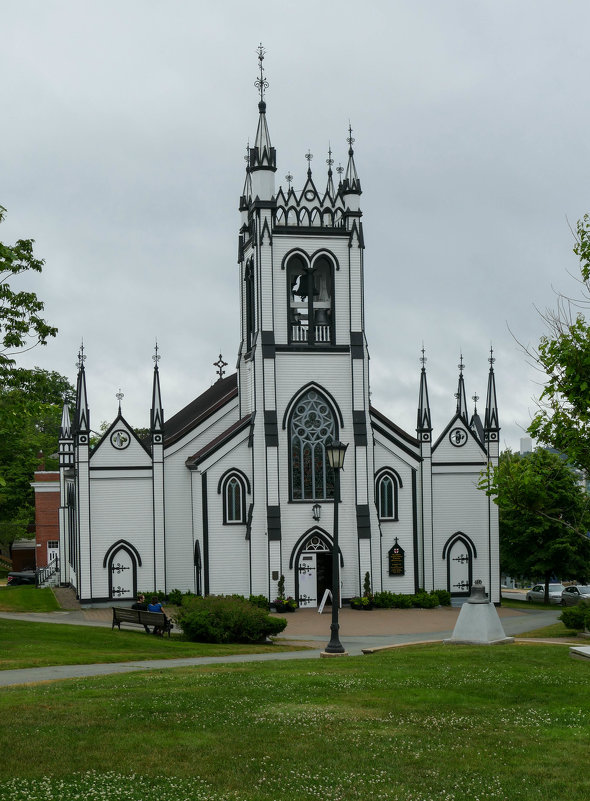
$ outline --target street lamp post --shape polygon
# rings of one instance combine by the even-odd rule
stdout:
[[[340,591],[338,529],[338,509],[340,501],[340,471],[343,467],[345,455],[348,445],[338,441],[334,441],[325,447],[329,465],[334,469],[334,522],[332,564],[332,605],[331,638],[329,643],[325,648],[325,654],[336,655],[347,653],[339,640],[339,619]]]

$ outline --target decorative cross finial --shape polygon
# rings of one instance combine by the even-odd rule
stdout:
[[[124,392],[123,394],[120,387],[119,390],[116,394],[115,396],[118,401],[118,407],[119,415],[121,412],[121,402],[124,396]]]
[[[222,379],[225,372],[223,369],[229,363],[223,361],[221,352],[219,358],[217,362],[213,363],[213,366],[217,367],[217,372],[219,376],[218,381]]]
[[[308,176],[311,176],[311,160],[313,159],[313,155],[309,149],[306,155],[305,153],[305,157],[308,162]]]
[[[474,413],[477,414],[477,401],[479,400],[479,396],[476,394],[475,393],[472,397],[472,399],[474,402]]]
[[[331,175],[332,173],[332,169],[331,169],[334,162],[333,158],[332,160],[332,155],[331,146],[329,143],[328,158],[326,162],[328,166],[328,174]]]
[[[422,369],[426,369],[424,368],[426,361],[427,363],[427,358],[425,355],[425,350],[424,345],[422,345],[421,352],[422,356],[418,359],[422,364]]]
[[[264,103],[264,95],[265,91],[270,86],[264,75],[264,70],[263,63],[266,51],[261,42],[256,52],[258,56],[260,74],[254,84],[259,91],[260,95],[260,103]]]
[[[342,181],[341,177],[343,172],[344,172],[344,169],[340,163],[339,162],[339,166],[336,169],[337,174],[338,172],[339,178],[339,183],[343,182]]]
[[[84,350],[83,339],[78,353],[78,357],[76,365],[76,369],[79,371],[84,368],[84,363],[87,357],[84,353]]]
[[[292,189],[291,188],[291,183],[293,179],[293,175],[289,172],[285,175],[285,178],[288,184],[288,190]]]
[[[349,135],[346,141],[349,145],[349,155],[353,155],[353,151],[352,146],[355,141],[355,140],[352,135],[352,130],[351,125],[349,120]]]
[[[458,366],[458,370],[459,368],[461,375],[463,371],[465,366],[466,365],[464,365],[462,353],[460,355],[460,362]]]
[[[249,156],[250,152],[249,140],[248,140],[246,148],[246,153],[243,157],[247,164],[248,165],[249,165],[250,155]]]
[[[154,356],[153,354],[152,358],[155,364],[155,367],[157,370],[158,366],[158,362],[160,361],[161,357],[159,354],[159,347],[156,339],[154,351]]]
[[[488,360],[490,364],[490,369],[493,369],[493,365],[495,361],[495,359],[493,356],[493,348],[494,347],[490,346],[490,356]]]

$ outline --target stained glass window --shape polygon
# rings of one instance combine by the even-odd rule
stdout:
[[[293,500],[313,500],[333,498],[334,490],[334,474],[327,461],[325,449],[325,445],[336,438],[334,415],[328,403],[318,391],[310,390],[298,400],[292,413],[290,430],[291,448],[291,496]]]

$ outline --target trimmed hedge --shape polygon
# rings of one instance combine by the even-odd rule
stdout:
[[[581,604],[573,607],[563,609],[558,619],[563,622],[567,629],[580,630],[580,631],[590,627],[590,607]]]
[[[287,622],[284,618],[271,617],[266,611],[254,605],[244,598],[237,596],[194,596],[190,598],[185,597],[175,619],[187,639],[194,642],[231,643],[255,643],[263,641],[270,636],[278,634],[285,629]]]
[[[419,590],[419,592],[413,595],[409,594],[399,594],[388,591],[378,592],[371,596],[356,596],[350,599],[351,608],[356,609],[387,608],[434,608],[440,605],[445,606],[450,605],[451,600],[451,596],[449,592],[445,590],[436,590],[428,593],[423,590]]]

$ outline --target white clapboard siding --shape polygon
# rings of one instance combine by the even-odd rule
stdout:
[[[91,467],[109,467],[151,466],[151,457],[137,439],[131,428],[120,418],[103,439],[91,455],[90,462]],[[127,447],[120,449],[113,446],[113,441],[117,436],[117,432],[121,432],[122,437],[126,436],[130,439]]]

